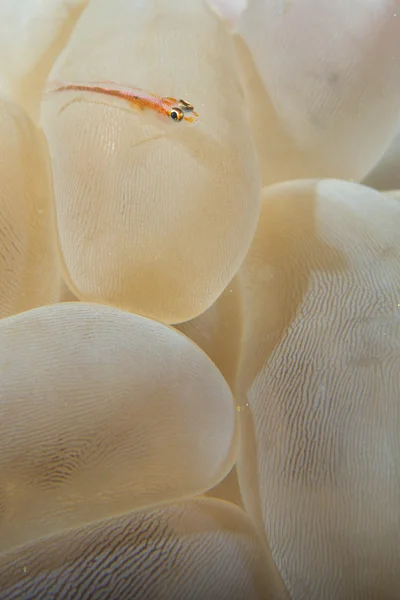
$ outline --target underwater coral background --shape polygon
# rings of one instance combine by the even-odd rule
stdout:
[[[400,5],[396,0],[7,0],[0,0],[0,600],[64,599],[167,600],[398,600],[400,596]]]

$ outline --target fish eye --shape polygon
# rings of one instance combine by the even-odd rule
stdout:
[[[170,116],[173,120],[177,121],[181,121],[184,117],[184,114],[182,110],[179,108],[175,107],[171,109],[169,117]]]
[[[188,111],[192,111],[194,110],[194,106],[192,104],[187,101],[183,99],[180,99],[178,103],[181,109]]]

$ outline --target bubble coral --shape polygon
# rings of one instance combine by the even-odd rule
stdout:
[[[396,599],[400,596],[400,440],[400,210],[398,186],[400,105],[400,9],[396,1],[260,0],[188,0],[180,2],[129,0],[49,0],[45,2],[3,2],[0,7],[0,128],[1,134],[0,173],[0,599],[85,598],[281,600]],[[187,115],[196,110],[197,122],[170,119],[153,105],[76,89],[50,94],[48,86],[81,81],[138,88]]]

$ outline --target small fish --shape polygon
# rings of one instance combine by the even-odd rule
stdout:
[[[149,93],[139,88],[123,86],[113,82],[96,82],[78,83],[73,82],[62,84],[50,84],[47,92],[66,91],[84,91],[113,96],[124,100],[142,109],[148,108],[153,110],[178,122],[183,120],[192,123],[196,121],[199,115],[194,110],[194,106],[187,101],[182,99],[178,100],[172,97],[163,97]]]

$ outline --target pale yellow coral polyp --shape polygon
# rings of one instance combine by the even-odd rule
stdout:
[[[276,563],[294,598],[301,600],[368,598],[399,598],[400,590],[398,573],[400,538],[399,525],[400,337],[399,303],[400,293],[400,207],[397,201],[366,187],[337,180],[289,182],[265,189],[258,231],[238,276],[243,294],[243,343],[238,385],[247,400],[252,426],[242,428],[243,454],[238,470],[245,507],[257,520],[262,520]]]
[[[0,202],[0,317],[4,317],[48,303],[59,300],[60,279],[52,203],[50,174],[44,139],[21,108],[10,102],[0,100],[0,179],[1,183]]]
[[[165,0],[147,3],[124,0],[112,2],[100,0],[88,6],[66,48],[53,68],[51,79],[65,82],[111,80],[132,85],[162,96],[182,97],[193,103],[200,116],[196,125],[175,122],[150,110],[138,110],[121,100],[82,92],[63,92],[47,96],[42,115],[52,160],[58,228],[67,279],[77,297],[111,304],[169,323],[181,322],[192,318],[207,309],[223,290],[243,260],[254,232],[258,215],[260,182],[253,143],[247,121],[244,100],[237,74],[232,40],[217,16],[200,0],[186,1],[185,7]]]
[[[0,557],[0,586],[2,600],[29,600],[36,598],[59,597],[77,600],[105,597],[109,600],[141,600],[145,598],[155,600],[261,600],[267,599],[282,600],[287,597],[275,568],[249,518],[242,511],[226,502],[204,499],[193,499],[163,508],[142,510],[132,514],[107,520],[38,541]]]
[[[232,467],[236,452],[235,406],[227,384],[208,357],[185,336],[162,324],[109,307],[79,303],[66,303],[37,309],[0,321],[0,362],[1,384],[0,419],[0,551],[47,534],[145,506],[201,493],[219,482]]]

